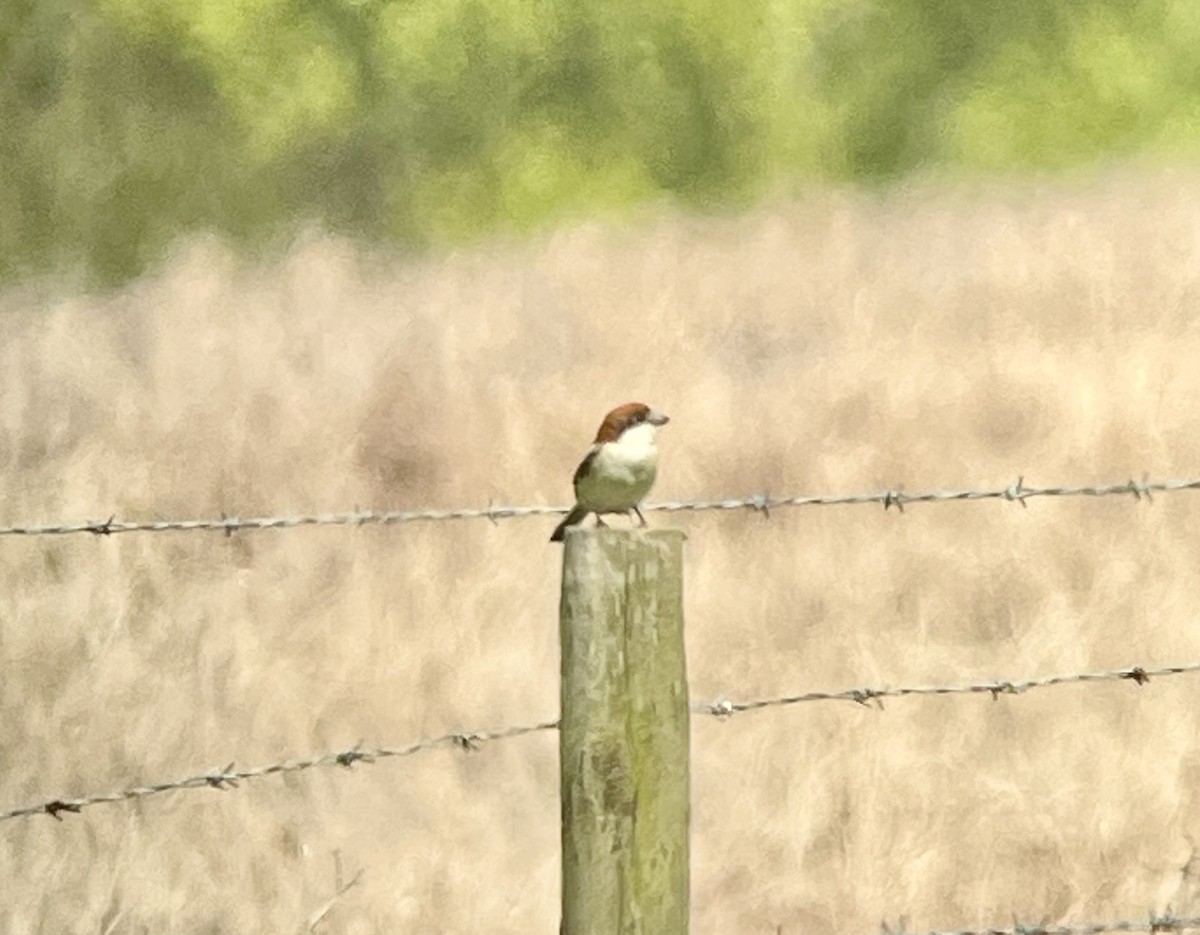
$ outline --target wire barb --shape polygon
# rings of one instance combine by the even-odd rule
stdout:
[[[203,777],[209,787],[219,790],[234,789],[238,788],[238,778],[233,772],[235,763],[232,760],[223,770],[211,774],[207,776]]]
[[[1021,475],[1015,484],[1005,490],[1004,494],[1005,500],[1019,502],[1022,508],[1027,508],[1026,497],[1023,484],[1025,476]]]
[[[86,531],[98,536],[110,536],[114,530],[114,524],[116,519],[115,514],[102,523],[97,523],[85,524],[82,531]]]
[[[0,536],[36,536],[86,533],[108,537],[117,533],[218,530],[229,536],[237,530],[286,529],[313,526],[403,525],[408,523],[484,519],[496,525],[501,519],[541,516],[560,516],[570,511],[568,507],[540,506],[496,506],[490,503],[485,509],[426,509],[403,511],[354,510],[350,512],[292,515],[272,515],[243,519],[221,515],[214,519],[119,521],[114,515],[104,522],[87,521],[0,526]],[[1152,493],[1200,490],[1200,478],[1150,481],[1147,474],[1140,483],[1130,480],[1112,484],[1075,486],[1025,487],[1023,475],[1015,485],[991,489],[933,490],[908,494],[898,488],[866,493],[807,495],[775,497],[762,493],[739,499],[672,501],[643,505],[642,510],[667,512],[750,509],[770,517],[770,511],[782,507],[829,506],[881,504],[886,511],[894,507],[903,514],[905,505],[915,503],[970,502],[991,499],[1015,501],[1027,508],[1027,500],[1036,497],[1097,497],[1123,495],[1153,501]]]
[[[479,735],[472,733],[461,733],[453,736],[453,741],[456,746],[466,752],[474,752],[478,751],[481,740]]]
[[[766,519],[770,519],[771,497],[766,493],[761,493],[748,498],[747,506],[751,509],[762,514]]]
[[[352,767],[354,763],[359,762],[372,763],[373,759],[369,753],[362,750],[361,743],[352,750],[342,752],[336,756],[336,761],[338,765],[348,768]]]
[[[76,802],[68,802],[60,799],[45,803],[39,810],[49,815],[57,821],[62,821],[61,812],[79,813],[83,804]]]

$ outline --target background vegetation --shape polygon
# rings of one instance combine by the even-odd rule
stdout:
[[[617,399],[648,398],[669,413],[657,498],[777,493],[1080,482],[1198,473],[1200,178],[1167,174],[1069,190],[1020,186],[984,193],[931,187],[882,198],[831,194],[733,219],[576,228],[531,245],[466,249],[449,258],[368,264],[350,243],[313,239],[267,267],[207,243],[179,253],[167,270],[102,298],[0,304],[0,521],[250,515],[276,511],[565,502],[572,472],[603,411]],[[0,539],[0,808],[296,755],[553,718],[558,706],[558,548],[547,542],[554,518],[391,527]],[[1041,921],[1200,914],[1200,719],[1196,676],[1009,695],[801,706],[694,725],[693,928],[697,933],[869,933],[907,913],[910,931]],[[687,530],[686,610],[691,688],[696,699],[1032,675],[1200,659],[1200,494],[909,507],[649,515]],[[557,737],[548,734],[246,784],[236,791],[197,790],[0,825],[0,932],[297,932],[335,894],[335,854],[364,881],[339,901],[317,933],[558,932]]]
[[[155,260],[178,232],[202,229],[232,235],[248,248],[288,234],[299,219],[372,240],[418,244],[455,242],[668,197],[696,205],[729,205],[782,185],[895,177],[915,170],[1056,168],[1138,153],[1195,154],[1200,147],[1200,9],[1190,0],[1095,0],[1086,4],[978,3],[973,0],[778,0],[575,3],[546,0],[9,0],[0,11],[0,279],[71,268],[99,282],[120,282]]]

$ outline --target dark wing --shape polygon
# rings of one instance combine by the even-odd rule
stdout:
[[[593,463],[599,452],[599,446],[593,446],[578,467],[573,477],[573,486],[577,492],[580,481],[590,472]]]

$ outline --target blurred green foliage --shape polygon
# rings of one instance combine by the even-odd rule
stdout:
[[[699,206],[740,203],[768,185],[813,179],[881,179],[928,167],[1010,170],[1063,167],[1147,151],[1188,158],[1200,150],[1200,6],[1192,0],[1093,0],[1073,5],[1021,0],[993,5],[970,0],[665,0],[650,4],[626,0],[142,0],[5,0],[0,13],[0,280],[65,268],[105,283],[120,282],[153,262],[180,231],[217,230],[250,245],[265,243],[307,220],[364,238],[422,244],[453,242],[666,196]]]

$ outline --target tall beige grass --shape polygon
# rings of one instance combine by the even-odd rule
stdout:
[[[37,304],[12,293],[0,313],[0,521],[208,516],[336,509],[567,502],[571,471],[606,407],[636,397],[671,413],[657,495],[663,498],[1000,484],[1103,481],[1200,474],[1200,176],[1164,173],[1053,187],[821,195],[735,220],[662,220],[636,229],[595,226],[558,233],[538,245],[492,247],[422,262],[364,256],[347,244],[313,238],[269,268],[244,266],[218,244],[184,246],[162,272],[112,297]],[[397,743],[450,730],[532,722],[556,714],[558,550],[547,542],[552,519],[407,527],[0,540],[0,807],[366,743]],[[1200,911],[1186,867],[1200,834],[1200,684],[1181,679],[1058,689],[1022,697],[915,699],[872,708],[824,703],[694,725],[693,930],[699,933],[875,932],[882,917],[921,928],[1144,915],[1148,908]],[[689,654],[694,698],[1047,673],[1200,658],[1200,498],[1184,493],[1156,498],[918,506],[902,514],[864,507],[650,517],[686,528]],[[195,791],[0,825],[0,930],[7,932],[299,932],[334,893],[334,855],[363,877],[317,925],[328,932],[556,932],[558,897],[556,737],[543,733],[482,748],[256,782],[232,792]]]

